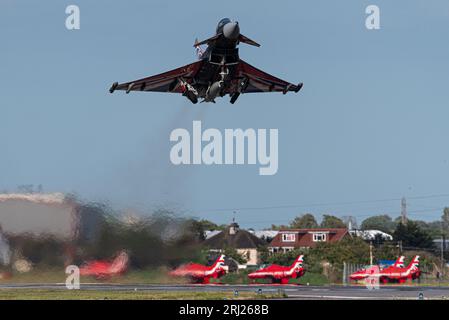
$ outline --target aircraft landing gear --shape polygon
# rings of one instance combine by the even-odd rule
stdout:
[[[182,95],[187,97],[193,104],[197,104],[198,102],[198,93],[196,89],[190,84],[184,80],[182,79],[178,79],[179,83],[182,93]],[[172,85],[170,91],[174,90],[176,86],[174,85]]]
[[[238,87],[238,91],[232,94],[230,102],[232,104],[234,104],[237,100],[241,93],[245,91],[248,86],[249,82],[249,79],[247,78],[245,78],[241,80]]]
[[[187,97],[193,104],[197,104],[198,102],[198,98],[192,91],[188,90],[182,94]]]
[[[240,94],[241,93],[237,92],[233,94],[232,94],[230,102],[232,104],[234,104],[237,100],[240,95]]]

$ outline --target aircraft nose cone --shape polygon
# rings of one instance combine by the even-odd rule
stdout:
[[[226,38],[231,40],[235,40],[239,37],[240,33],[240,30],[238,22],[229,22],[231,23],[227,23],[223,28],[223,34]]]

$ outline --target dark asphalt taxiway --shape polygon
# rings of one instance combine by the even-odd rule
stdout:
[[[175,285],[123,284],[81,284],[81,290],[120,291],[180,291],[203,292],[243,292],[270,293],[276,293],[280,292],[285,293],[287,299],[338,299],[343,300],[352,299],[357,300],[376,299],[420,299],[420,295],[422,299],[449,299],[449,287],[437,286],[430,287],[418,286],[385,286],[378,289],[368,289],[363,286],[313,286],[291,285],[228,285],[222,284],[200,285]],[[67,290],[64,284],[60,283],[58,284],[0,284],[0,289],[13,289],[17,290],[30,289],[40,289]]]

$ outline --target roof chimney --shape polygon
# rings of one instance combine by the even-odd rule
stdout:
[[[235,235],[238,231],[239,229],[239,225],[234,221],[230,226],[229,230],[229,234],[231,235]]]

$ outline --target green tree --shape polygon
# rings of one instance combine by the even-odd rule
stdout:
[[[300,229],[305,228],[317,228],[318,224],[313,215],[309,213],[296,217],[290,224],[291,229],[292,228],[296,228]]]
[[[441,221],[437,221],[427,222],[419,220],[414,220],[414,221],[418,226],[420,228],[427,233],[433,238],[431,239],[439,239],[441,238],[442,228],[442,223]]]
[[[239,253],[238,253],[236,249],[231,247],[227,247],[223,250],[223,254],[227,257],[231,258],[238,262],[239,264],[243,264],[247,262],[247,261],[246,257],[245,257]]]
[[[405,225],[401,223],[397,225],[396,229],[393,234],[394,241],[401,241],[403,247],[413,249],[430,249],[434,248],[434,243],[429,233],[421,229],[417,223],[411,220],[409,220]]]
[[[224,225],[218,225],[215,223],[211,221],[204,219],[197,221],[202,227],[204,230],[208,230],[212,231],[217,230],[224,230],[226,226]]]
[[[339,218],[335,216],[329,215],[323,215],[323,218],[321,223],[321,227],[324,228],[346,228],[346,226],[344,222]]]
[[[272,224],[271,226],[271,230],[278,230],[287,229],[290,227],[286,225],[278,225]]]
[[[301,254],[305,254],[305,251],[300,249],[296,249],[283,253],[285,252],[280,252],[276,253],[266,256],[266,259],[261,258],[262,263],[267,264],[278,264],[283,266],[287,266],[292,264],[297,257]]]
[[[203,220],[189,219],[183,224],[185,224],[184,233],[186,234],[191,233],[198,239],[202,241],[205,240],[205,232],[208,231],[219,230],[223,230],[225,226],[220,226],[208,220],[202,219]]]
[[[449,207],[445,207],[443,211],[443,213],[442,220],[449,225]]]
[[[387,242],[379,246],[375,246],[374,249],[374,256],[376,260],[395,260],[400,254],[398,244],[394,243]]]
[[[373,216],[366,219],[362,222],[361,227],[362,230],[371,230],[369,229],[384,231],[382,232],[390,233],[394,231],[396,226],[396,224],[389,215],[377,215],[377,216]]]

